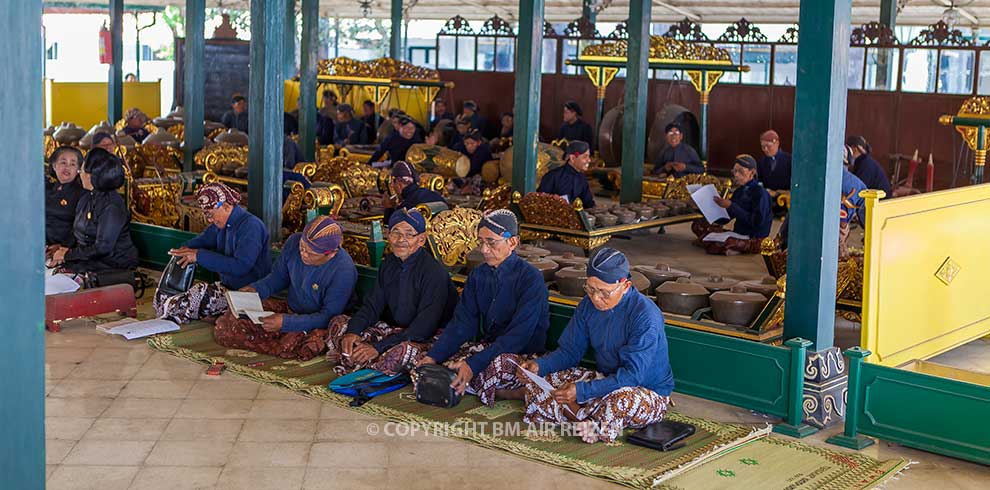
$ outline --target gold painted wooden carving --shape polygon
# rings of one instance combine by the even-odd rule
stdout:
[[[560,196],[552,194],[536,192],[531,192],[522,197],[519,204],[525,222],[535,224],[575,230],[584,230],[573,207]]]
[[[483,214],[478,210],[465,208],[456,208],[437,214],[430,222],[430,238],[437,256],[446,266],[462,265],[467,263],[467,255],[478,246],[477,228]]]
[[[409,63],[389,58],[380,58],[368,61],[360,61],[345,57],[339,57],[322,60],[318,63],[318,76],[329,77],[347,77],[407,80],[440,81],[439,73],[437,70],[422,67]]]

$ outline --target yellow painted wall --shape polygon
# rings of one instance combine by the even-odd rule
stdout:
[[[45,80],[45,103],[46,121],[48,125],[58,125],[64,122],[72,122],[86,130],[106,119],[107,109],[107,82],[58,82],[51,80]],[[123,84],[123,104],[124,112],[133,107],[138,107],[151,118],[159,117],[161,102],[161,81],[153,82],[127,82]]]

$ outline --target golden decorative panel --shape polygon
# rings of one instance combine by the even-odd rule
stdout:
[[[440,81],[439,73],[437,70],[426,68],[389,58],[380,58],[368,61],[359,61],[344,57],[338,57],[330,59],[321,60],[318,65],[318,76],[337,77],[348,77],[409,80]]]
[[[434,247],[436,256],[447,266],[463,265],[467,263],[467,255],[478,246],[477,228],[483,214],[478,210],[465,208],[456,208],[437,214],[430,222],[430,239]]]
[[[649,58],[651,62],[666,61],[696,62],[701,61],[727,65],[732,63],[731,58],[727,50],[700,43],[692,43],[661,36],[651,36],[650,43]],[[628,46],[627,39],[587,46],[582,50],[581,59],[593,57],[626,59]]]
[[[585,230],[579,220],[574,208],[558,195],[538,192],[531,192],[522,197],[519,204],[524,220],[528,223],[574,230]]]

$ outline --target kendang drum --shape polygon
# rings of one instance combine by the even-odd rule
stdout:
[[[407,152],[406,160],[415,166],[420,173],[433,173],[441,175],[447,178],[458,177],[466,177],[470,171],[471,164],[469,158],[460,152],[442,146],[422,144],[413,144]]]
[[[563,151],[559,148],[550,144],[544,143],[538,143],[537,155],[538,159],[536,172],[536,180],[538,183],[547,172],[563,164]],[[510,147],[503,153],[499,163],[500,177],[506,182],[511,182],[512,178],[512,163],[514,147]]]

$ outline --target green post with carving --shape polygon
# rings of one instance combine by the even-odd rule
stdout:
[[[860,397],[861,393],[860,389],[862,364],[865,358],[869,356],[871,352],[856,346],[845,351],[845,355],[848,359],[848,388],[844,432],[828,438],[826,442],[848,448],[859,450],[874,444],[873,439],[856,433],[862,401]]]
[[[774,428],[774,432],[794,437],[801,438],[815,433],[819,430],[802,422],[803,416],[804,367],[807,348],[813,344],[809,341],[799,338],[793,338],[785,342],[786,346],[790,348],[791,353],[789,382],[787,388],[789,404],[786,421],[782,424],[777,424]]]

